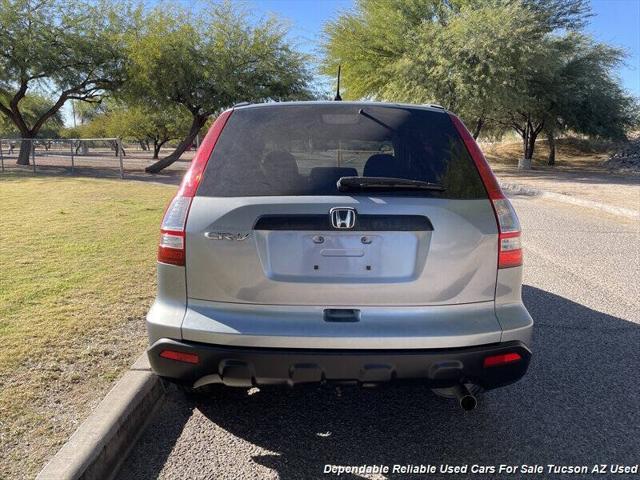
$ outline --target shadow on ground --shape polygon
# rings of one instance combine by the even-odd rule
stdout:
[[[321,472],[326,463],[348,465],[375,464],[538,464],[593,465],[599,463],[635,464],[638,460],[640,423],[640,373],[638,358],[640,329],[637,324],[592,310],[569,300],[530,286],[525,286],[523,294],[528,308],[537,323],[533,364],[528,375],[518,384],[484,394],[475,412],[464,413],[453,402],[437,398],[424,386],[404,385],[374,389],[343,388],[340,395],[335,388],[320,388],[263,390],[250,396],[243,390],[226,389],[213,398],[186,400],[176,392],[172,392],[121,471],[121,478],[157,478],[164,466],[186,478],[233,478],[233,462],[224,476],[216,471],[226,460],[243,456],[242,462],[255,462],[274,470],[281,479],[327,478]],[[222,444],[211,443],[206,436],[213,430],[222,431],[214,437],[233,440]],[[186,423],[192,416],[199,417],[204,425],[193,428]]]

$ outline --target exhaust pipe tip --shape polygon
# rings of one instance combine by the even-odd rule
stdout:
[[[432,388],[432,391],[437,395],[446,398],[452,399],[456,398],[460,406],[465,411],[472,411],[477,407],[478,401],[476,396],[469,389],[465,384],[458,384],[451,387],[443,388]],[[474,385],[470,385],[473,390],[481,391],[481,389]]]
[[[457,399],[461,408],[465,411],[471,411],[475,409],[477,405],[477,399],[469,390],[464,384],[460,384],[455,387],[454,390]]]
[[[476,397],[471,394],[467,394],[469,395],[463,395],[463,396],[459,398],[459,403],[461,407],[464,411],[471,411],[475,409],[477,405],[477,401]]]

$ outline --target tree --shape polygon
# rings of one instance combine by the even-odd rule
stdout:
[[[169,141],[184,138],[189,129],[191,122],[191,114],[179,105],[171,105],[160,108],[144,103],[127,104],[120,100],[113,97],[103,98],[100,105],[89,104],[77,113],[82,121],[76,128],[66,128],[64,134],[66,138],[119,138],[132,140],[139,143],[146,150],[152,145],[154,159],[158,159],[161,148]],[[118,153],[114,142],[114,152]]]
[[[518,96],[520,79],[517,73],[527,57],[530,41],[540,37],[531,18],[531,10],[521,2],[498,1],[432,0],[359,0],[354,11],[345,13],[325,26],[323,73],[332,74],[339,64],[343,65],[343,83],[347,98],[367,97],[382,100],[416,103],[436,103],[455,111],[474,127],[474,137],[478,136],[490,113],[503,109]]]
[[[545,129],[550,147],[548,165],[555,165],[555,136],[557,132],[569,130],[586,135],[607,139],[617,140],[624,139],[627,131],[638,125],[638,103],[621,88],[614,74],[615,69],[624,61],[625,54],[623,50],[595,42],[591,38],[573,33],[559,58],[563,61],[553,90],[557,92],[549,106],[549,120]]]
[[[592,16],[590,4],[590,0],[522,0],[522,5],[530,11],[535,22],[546,31],[550,32],[562,29],[569,31],[576,31],[585,27],[589,18]]]
[[[128,15],[117,15],[107,2],[91,3],[80,0],[0,0],[0,114],[5,116],[15,125],[21,137],[29,139],[37,136],[44,124],[58,113],[67,100],[94,101],[104,90],[114,88],[121,80],[124,60],[121,38],[126,27],[123,19]],[[25,112],[25,97],[32,89],[47,92],[52,99],[52,104],[35,118],[29,119]],[[29,142],[22,142],[17,164],[29,164]]]
[[[153,159],[158,159],[161,148],[170,140],[185,138],[189,130],[191,122],[191,114],[179,104],[161,108],[153,108],[146,105],[136,105],[114,112],[111,118],[112,123],[122,125],[122,137],[132,137],[141,142],[150,142],[153,146]]]
[[[191,114],[180,105],[172,105],[160,108],[144,104],[134,104],[132,105],[117,105],[102,116],[98,116],[90,123],[99,122],[104,130],[106,136],[125,138],[130,138],[144,144],[148,142],[153,145],[153,158],[158,159],[161,148],[170,140],[184,138],[189,130],[191,122]]]
[[[549,165],[555,164],[555,137],[558,131],[571,130],[578,133],[610,139],[624,138],[626,130],[637,122],[636,101],[623,91],[613,73],[625,56],[622,50],[595,41],[586,35],[575,32],[569,32],[560,36],[550,36],[543,40],[547,45],[541,52],[526,74],[526,84],[522,101],[508,115],[504,125],[511,125],[523,138],[523,157],[519,164],[523,168],[530,168],[534,153],[536,139],[540,133],[545,132],[550,145]]]
[[[437,0],[357,0],[354,10],[345,12],[325,25],[323,43],[324,56],[321,71],[334,78],[339,65],[342,65],[341,85],[344,89],[343,96],[350,99],[365,98],[374,98],[384,100],[399,100],[396,85],[404,80],[398,77],[407,70],[402,66],[410,62],[410,54],[415,37],[423,24],[437,29],[441,24],[446,23],[450,7]]]
[[[191,114],[190,130],[172,154],[150,166],[145,170],[155,173],[175,162],[191,144],[209,117],[238,102],[303,98],[308,96],[309,73],[305,66],[307,58],[294,50],[285,38],[286,30],[274,19],[253,22],[242,12],[226,3],[222,4],[208,4],[196,18],[191,17],[186,11],[159,7],[146,16],[139,29],[128,36],[128,49],[131,60],[131,81],[125,94],[156,105],[180,105]]]
[[[110,98],[101,96],[94,101],[88,102],[77,102],[72,99],[72,113],[74,116],[73,121],[74,125],[78,124],[82,125],[88,123],[100,115],[104,114],[108,110],[110,103]]]
[[[51,108],[52,100],[42,95],[33,93],[24,97],[21,103],[21,110],[24,117],[28,123],[33,122],[40,117]],[[40,135],[49,138],[57,137],[64,124],[61,112],[58,111],[47,119],[40,130]],[[5,135],[12,136],[20,136],[20,132],[12,121],[5,116],[0,116],[0,137]]]
[[[338,65],[342,65],[345,98],[368,98],[416,103],[438,103],[460,114],[471,127],[475,138],[487,123],[493,131],[498,127],[515,129],[523,138],[523,166],[530,165],[537,137],[544,129],[553,145],[557,129],[568,128],[589,134],[606,130],[618,133],[630,124],[635,102],[623,92],[611,72],[621,61],[620,51],[595,42],[579,32],[591,14],[586,0],[393,0],[358,0],[354,11],[343,14],[325,27],[323,72],[332,76]],[[589,96],[608,103],[606,114],[596,115]]]
[[[447,18],[446,23],[423,23],[416,31],[415,41],[386,91],[394,97],[407,101],[425,103],[435,101],[460,115],[471,126],[474,138],[478,137],[483,127],[495,117],[497,113],[513,108],[518,102],[525,87],[523,74],[537,49],[529,47],[529,42],[541,39],[542,35],[532,21],[530,11],[518,2],[487,2],[479,6],[471,4],[463,5]]]

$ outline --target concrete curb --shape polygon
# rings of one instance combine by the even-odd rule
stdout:
[[[513,183],[506,183],[500,182],[501,187],[505,193],[510,194],[536,196],[540,196],[561,202],[599,210],[612,214],[635,220],[640,220],[640,213],[632,209],[624,208],[580,198],[568,195],[539,189],[525,185]]]
[[[37,480],[90,479],[103,479],[112,477],[126,457],[130,449],[134,445],[146,422],[164,394],[164,389],[159,378],[152,373],[145,353],[141,356],[108,393],[89,417],[80,426],[63,446],[37,476]]]

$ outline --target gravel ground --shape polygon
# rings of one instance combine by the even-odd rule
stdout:
[[[506,168],[497,166],[493,168],[501,182],[519,184],[542,190],[571,196],[577,198],[632,210],[640,214],[640,175],[615,175],[604,172],[584,171],[567,171],[558,169],[522,171],[514,168]]]
[[[302,479],[327,478],[322,472],[325,464],[357,465],[366,464],[540,464],[591,465],[599,463],[635,464],[640,462],[640,355],[640,225],[591,210],[531,197],[518,197],[514,202],[523,224],[526,255],[525,302],[536,322],[534,359],[527,377],[517,384],[484,394],[476,411],[465,413],[452,401],[440,399],[418,384],[372,389],[313,387],[297,390],[223,390],[214,397],[189,400],[173,389],[120,471],[120,479],[177,478],[243,479],[258,478]],[[394,477],[343,475],[339,478],[398,478]],[[508,478],[500,475],[478,475],[472,478]],[[465,478],[460,475],[445,478]]]

